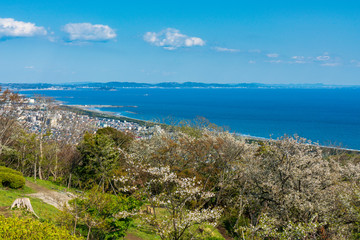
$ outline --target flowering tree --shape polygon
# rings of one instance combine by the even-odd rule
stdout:
[[[200,232],[196,231],[201,227],[201,224],[206,223],[216,226],[221,215],[221,208],[205,208],[204,205],[215,195],[209,191],[202,191],[201,182],[196,181],[196,178],[184,178],[178,177],[176,173],[170,171],[170,167],[161,167],[157,168],[151,168],[144,170],[151,175],[151,180],[147,182],[143,192],[147,196],[153,211],[152,215],[144,214],[145,221],[155,228],[162,239],[172,239],[176,240],[183,239],[190,239]],[[164,216],[157,215],[157,210],[165,210]]]
[[[135,186],[138,182],[138,190],[140,194],[146,197],[146,200],[149,204],[150,211],[146,211],[141,215],[141,219],[147,224],[149,224],[162,239],[171,239],[175,240],[186,239],[191,239],[200,233],[199,229],[206,225],[216,226],[221,215],[222,209],[218,207],[214,208],[210,207],[205,207],[215,195],[208,191],[204,191],[201,182],[196,180],[196,177],[191,178],[179,177],[176,173],[172,172],[168,166],[162,167],[152,167],[129,161],[130,166],[127,170],[129,174],[115,179],[116,185],[120,191],[131,192],[135,191]],[[141,181],[135,180],[140,176],[146,175],[146,181]]]
[[[165,232],[161,233],[165,239],[172,237],[188,238],[187,233],[191,235],[195,225],[199,226],[196,221],[181,226],[186,226],[185,232],[181,234],[182,227],[177,226],[178,222],[185,221],[187,217],[203,216],[204,220],[199,218],[199,222],[219,222],[220,213],[227,204],[234,205],[239,200],[236,196],[239,191],[236,184],[239,178],[239,170],[244,158],[252,158],[255,147],[250,144],[246,144],[242,139],[236,139],[231,133],[214,131],[203,129],[195,136],[182,132],[163,132],[153,135],[151,139],[142,139],[134,141],[127,157],[128,167],[127,171],[117,175],[115,184],[119,190],[129,193],[135,193],[134,185],[145,194],[155,214],[149,220],[155,228]],[[168,223],[161,218],[165,211]],[[169,226],[172,230],[166,229],[165,225]],[[169,221],[177,218],[181,220]],[[186,211],[195,211],[190,214]]]
[[[300,221],[306,223],[310,221],[315,214],[319,214],[319,220],[324,221],[330,206],[334,202],[334,198],[331,194],[334,188],[338,175],[336,171],[332,171],[331,163],[323,158],[320,148],[301,138],[292,138],[286,137],[279,140],[266,142],[261,145],[254,159],[249,159],[245,164],[243,179],[248,182],[247,188],[244,193],[247,201],[251,204],[253,208],[251,218],[253,224],[256,224],[259,215],[265,208],[277,221],[279,227],[289,221]]]
[[[319,239],[320,236],[317,234],[320,224],[315,221],[316,215],[308,223],[304,223],[300,222],[296,223],[289,221],[286,226],[282,227],[284,228],[280,232],[277,224],[277,220],[268,216],[267,214],[263,214],[260,218],[258,223],[256,226],[252,225],[248,227],[240,227],[239,229],[242,233],[243,239],[276,239],[280,240],[297,239]]]
[[[202,206],[214,208],[221,207],[222,211],[221,222],[235,235],[239,237],[250,232],[252,237],[259,236],[269,231],[284,238],[291,236],[300,236],[304,238],[322,235],[325,238],[329,236],[350,237],[352,231],[356,231],[359,220],[359,206],[358,189],[360,176],[358,163],[339,162],[324,154],[321,147],[305,139],[298,137],[285,137],[275,140],[248,143],[225,132],[202,130],[200,135],[192,136],[182,132],[165,132],[155,135],[149,140],[136,140],[131,149],[132,153],[128,158],[133,160],[131,173],[125,174],[132,183],[127,186],[136,186],[146,190],[150,205],[154,206],[155,216],[151,216],[158,222],[151,223],[158,228],[165,229],[171,222],[164,222],[164,226],[158,221],[163,221],[156,212],[176,206],[171,199],[173,195],[175,200],[182,199],[173,194],[183,179],[193,179],[195,186],[200,188],[202,193],[209,192],[213,195]],[[184,209],[189,210],[193,203],[201,205],[199,201],[189,200]],[[127,187],[126,191],[136,191]],[[170,198],[169,206],[165,203]],[[171,212],[167,210],[169,217]]]
[[[297,137],[284,137],[277,140],[272,140],[261,143],[254,158],[245,160],[240,183],[244,189],[241,195],[245,206],[243,212],[250,220],[247,224],[234,226],[240,236],[245,233],[264,238],[266,234],[269,238],[283,239],[314,239],[319,236],[323,238],[346,239],[350,238],[352,229],[356,229],[359,222],[359,196],[358,191],[359,175],[359,164],[346,163],[342,165],[330,158],[325,158],[320,147],[303,138]]]

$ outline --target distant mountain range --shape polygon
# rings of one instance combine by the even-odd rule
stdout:
[[[60,84],[38,83],[0,83],[3,88],[8,88],[16,90],[37,89],[50,89],[59,90],[70,89],[87,88],[91,88],[99,90],[115,90],[118,88],[252,88],[250,89],[257,88],[289,88],[308,89],[331,88],[360,88],[360,85],[355,85],[351,86],[347,85],[327,85],[319,83],[313,84],[273,84],[251,83],[237,83],[233,84],[211,83],[187,82],[182,83],[174,82],[167,82],[150,84],[150,83],[122,82],[108,82],[104,83],[96,82],[90,82],[86,83],[70,83]]]

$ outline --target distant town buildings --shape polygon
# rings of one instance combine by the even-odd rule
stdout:
[[[17,108],[18,121],[32,133],[48,133],[47,137],[56,140],[65,140],[71,143],[75,144],[80,141],[83,135],[86,131],[91,132],[96,132],[97,129],[105,127],[111,127],[123,131],[129,131],[138,137],[150,137],[153,132],[159,131],[160,126],[150,127],[142,126],[137,123],[108,118],[91,117],[87,115],[82,115],[74,113],[70,111],[61,110],[55,107],[53,102],[51,107],[43,103],[39,104],[38,105],[34,99],[26,99],[27,103],[22,106]]]

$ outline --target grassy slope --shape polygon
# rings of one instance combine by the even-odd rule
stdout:
[[[14,200],[18,198],[27,197],[26,194],[29,194],[34,192],[33,190],[28,187],[25,186],[24,189],[14,189],[0,188],[0,207],[3,207],[1,213],[5,215],[12,215],[12,211],[6,207],[10,207]],[[60,211],[54,207],[45,203],[42,201],[38,199],[29,197],[34,210],[36,214],[41,218],[39,219],[50,221],[54,221],[56,217],[59,213]]]
[[[132,224],[131,224],[129,229],[128,232],[129,233],[144,240],[160,240],[160,237],[155,234],[152,230],[150,226],[146,225],[147,224],[144,225],[140,219],[135,219]],[[62,191],[67,188],[66,187],[60,186],[50,181],[42,180],[37,179],[39,180],[36,180],[36,184],[47,188],[51,190],[55,190]],[[210,233],[208,234],[212,236],[221,239],[222,237],[218,230],[210,226],[209,226],[204,229],[204,231]],[[165,212],[160,210],[157,214],[166,215],[166,213]],[[28,181],[35,182],[32,178],[26,178]],[[69,190],[75,193],[75,189],[71,189]]]
[[[0,188],[0,214],[10,216],[19,214],[18,212],[14,211],[8,209],[16,198],[27,197],[26,195],[35,192],[34,190],[26,186],[25,185],[24,189],[16,189]],[[60,211],[54,207],[50,205],[45,203],[41,200],[34,198],[29,197],[34,210],[37,215],[42,219],[40,220],[50,221],[54,222]],[[131,225],[128,232],[129,233],[144,240],[160,240],[160,237],[155,234],[148,225],[143,224],[140,219],[135,219]],[[48,189],[53,190],[63,191],[65,187],[60,186],[52,182],[44,180],[36,180],[36,182],[31,178],[26,178],[26,179]],[[221,239],[221,234],[215,229],[211,227],[207,227],[204,231],[211,232],[212,237],[213,236]],[[157,212],[161,214],[161,211]]]
[[[70,188],[69,190],[67,187],[59,185],[55,183],[50,181],[37,179],[36,181],[31,177],[25,177],[27,181],[29,181],[35,183],[40,186],[44,187],[50,190],[61,191],[65,191],[74,193],[76,192],[75,189]]]

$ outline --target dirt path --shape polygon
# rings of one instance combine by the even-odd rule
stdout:
[[[46,203],[51,205],[57,208],[57,209],[61,209],[67,202],[75,197],[72,193],[62,192],[51,190],[50,190],[35,183],[28,181],[26,181],[26,186],[27,186],[35,191],[36,191],[36,193],[28,194],[28,196],[40,199]]]
[[[129,233],[125,236],[125,240],[143,240],[143,239],[136,236],[130,233]]]

